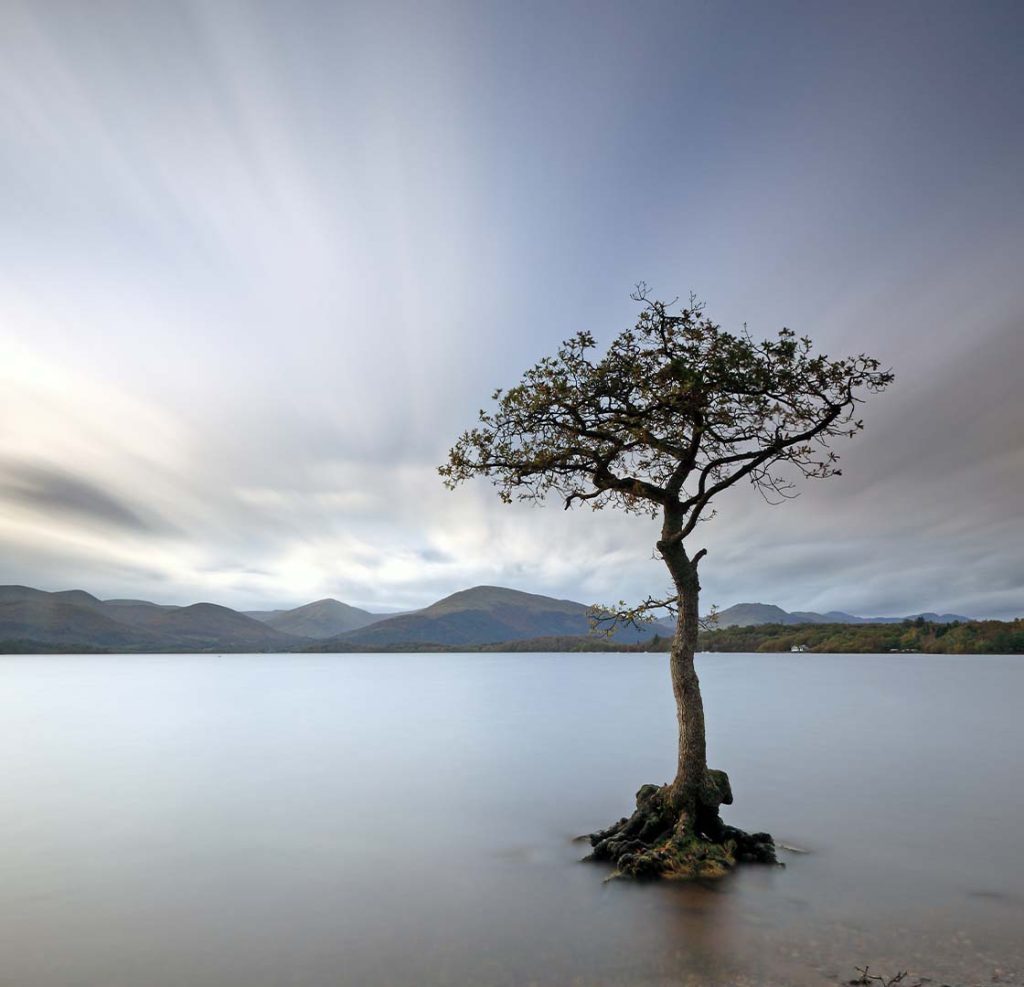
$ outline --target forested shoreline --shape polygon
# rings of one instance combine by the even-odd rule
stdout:
[[[895,624],[833,624],[763,625],[711,629],[700,632],[698,649],[705,653],[778,653],[796,650],[811,653],[880,653],[901,652],[943,654],[1024,654],[1024,619],[1010,621],[978,621],[935,623],[917,619]],[[477,653],[668,652],[672,639],[661,634],[641,643],[625,643],[612,636],[581,636],[565,635],[481,644],[396,643],[384,645],[340,644],[336,641],[310,644],[301,648],[279,649],[278,653],[314,652],[323,653]],[[55,645],[28,639],[0,640],[0,654],[48,654],[165,653],[171,649],[154,652],[129,651],[68,643]],[[196,647],[193,653],[250,653],[268,650],[242,647]]]
[[[914,652],[940,654],[1024,654],[1024,620],[1019,618],[1013,621],[975,621],[944,623],[933,623],[918,619],[895,624],[834,624],[762,625],[743,627],[718,628],[702,632],[699,647],[704,652],[789,652],[795,648],[816,653],[865,653]]]

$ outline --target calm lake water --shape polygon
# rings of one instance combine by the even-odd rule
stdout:
[[[577,862],[585,849],[570,839],[627,814],[640,783],[667,781],[674,765],[674,713],[665,655],[470,655],[45,656],[0,658],[0,984],[11,987],[317,987],[321,985],[718,984],[815,985],[845,983],[865,964],[886,976],[906,967],[939,983],[1024,983],[1024,659],[1009,657],[754,655],[700,656],[712,766],[728,770],[737,799],[725,818],[811,852],[784,854],[786,869],[748,867],[713,887],[603,883],[607,870]]]

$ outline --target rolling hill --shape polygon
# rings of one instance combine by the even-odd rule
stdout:
[[[289,610],[259,611],[246,611],[245,615],[284,633],[316,639],[328,639],[396,615],[392,614],[375,614],[333,599],[327,598]]]
[[[158,639],[141,629],[122,624],[87,604],[70,603],[58,598],[60,594],[41,594],[40,598],[0,601],[0,642],[9,641],[31,642],[37,644],[81,645],[114,649],[141,650],[158,643]]]
[[[48,645],[75,646],[124,652],[169,651],[272,651],[293,650],[307,643],[309,639],[283,633],[228,608],[205,602],[182,608],[132,600],[103,601],[80,590],[51,593],[20,586],[0,586],[0,651],[23,650],[45,650]]]
[[[539,638],[589,635],[588,605],[494,586],[479,586],[452,594],[422,610],[389,618],[333,639],[346,646],[354,644],[379,645],[409,644],[476,645]],[[614,634],[617,641],[630,643],[651,637],[658,630],[649,628],[639,632],[631,628],[622,628]]]

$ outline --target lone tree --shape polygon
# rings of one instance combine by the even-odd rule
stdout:
[[[656,548],[672,579],[669,594],[611,614],[613,619],[638,621],[661,607],[677,615],[669,663],[678,719],[678,758],[675,780],[663,786],[643,785],[633,815],[590,837],[594,859],[611,861],[623,875],[718,876],[740,860],[774,861],[774,843],[768,834],[747,834],[721,823],[719,806],[733,801],[727,774],[707,767],[703,704],[694,662],[699,626],[699,567],[707,549],[690,550],[697,523],[711,516],[714,497],[745,480],[772,502],[792,496],[794,479],[840,475],[831,440],[852,436],[864,426],[854,413],[865,392],[882,391],[894,377],[865,355],[836,360],[813,353],[811,340],[786,329],[764,342],[722,331],[693,299],[676,315],[641,284],[631,297],[642,306],[636,325],[617,336],[603,356],[595,354],[596,342],[590,332],[579,332],[525,373],[517,386],[493,393],[494,411],[480,411],[478,426],[460,436],[440,471],[449,489],[476,475],[490,476],[504,502],[559,497],[567,509],[583,502],[596,509],[609,506],[662,521]]]

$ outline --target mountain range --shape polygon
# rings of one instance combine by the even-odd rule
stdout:
[[[22,586],[1,586],[0,591],[0,653],[28,653],[58,651],[173,652],[274,652],[420,648],[431,645],[453,648],[548,639],[585,639],[590,632],[589,605],[494,586],[481,586],[454,593],[421,610],[407,613],[373,613],[329,598],[288,610],[238,612],[209,602],[176,607],[139,600],[102,600],[80,589],[51,593]],[[765,624],[898,622],[908,618],[863,618],[841,613],[788,612],[767,604],[740,604],[719,613],[718,627]],[[673,632],[672,620],[661,620],[641,629],[622,627],[612,641],[628,645]],[[946,622],[968,619],[954,615],[923,614],[924,619]]]
[[[714,626],[723,628],[736,626],[741,627],[774,624],[790,625],[801,624],[843,624],[898,623],[919,618],[931,623],[966,622],[972,618],[949,613],[943,614],[928,612],[901,617],[862,617],[839,611],[821,613],[806,611],[788,612],[775,605],[756,603],[740,603],[719,612]]]

